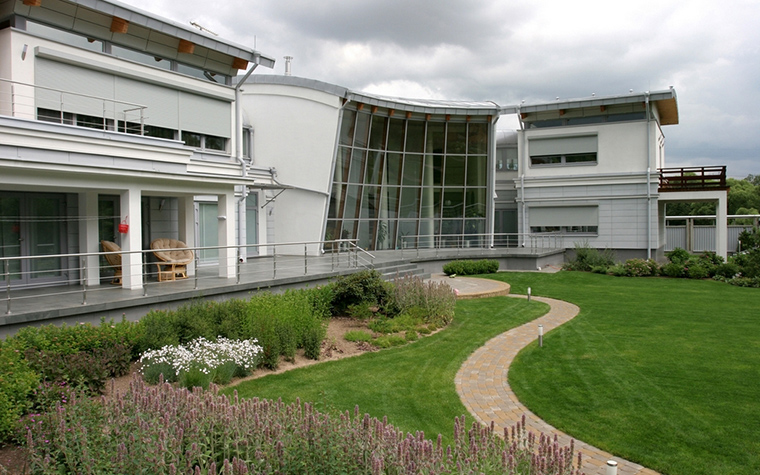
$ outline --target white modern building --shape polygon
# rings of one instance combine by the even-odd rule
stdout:
[[[146,249],[155,238],[177,238],[192,247],[222,246],[199,251],[199,265],[218,266],[220,277],[233,277],[235,262],[260,252],[256,244],[351,239],[367,250],[428,248],[524,246],[530,235],[558,234],[569,249],[578,241],[618,251],[620,258],[660,256],[665,246],[664,201],[718,199],[725,211],[725,175],[706,178],[710,171],[665,171],[663,126],[679,123],[675,90],[511,106],[492,102],[426,101],[380,97],[313,80],[289,76],[253,74],[257,66],[272,68],[275,60],[259,52],[111,0],[0,0],[0,257],[37,257],[13,261],[13,284],[25,286],[85,281],[95,285],[104,279],[97,257],[90,257],[84,268],[72,259],[38,257],[100,251],[100,240],[116,241],[123,249],[123,287],[138,290],[146,280],[145,256],[128,252]],[[497,121],[504,114],[517,114],[522,127],[514,133],[497,133]],[[725,235],[717,247],[725,256]],[[339,250],[328,242],[323,251]]]

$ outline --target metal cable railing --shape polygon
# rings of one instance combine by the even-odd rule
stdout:
[[[336,240],[224,246],[191,247],[161,250],[166,251],[193,251],[193,261],[185,263],[157,260],[152,249],[144,250],[41,255],[37,256],[0,256],[0,281],[5,287],[6,315],[13,314],[12,302],[55,296],[67,297],[80,296],[82,305],[87,305],[90,296],[97,292],[108,292],[121,287],[129,272],[124,272],[124,266],[138,266],[144,296],[169,292],[178,289],[166,281],[173,281],[186,290],[227,286],[232,278],[236,284],[260,282],[265,285],[278,278],[333,273],[339,269],[370,268],[374,266],[374,256],[357,245],[355,240]],[[105,256],[119,255],[122,265],[116,266],[107,263]],[[325,247],[341,250],[327,254],[323,252]],[[178,266],[183,266],[183,278],[177,278],[179,274]],[[227,266],[220,266],[220,259],[228,261]],[[101,285],[109,282],[119,284],[118,286]],[[243,256],[252,253],[256,254],[249,258]]]

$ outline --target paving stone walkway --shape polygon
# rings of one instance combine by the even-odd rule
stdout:
[[[472,415],[483,424],[490,424],[493,420],[499,433],[506,427],[511,427],[525,415],[528,429],[537,432],[553,435],[557,434],[560,444],[565,445],[570,444],[570,437],[542,420],[520,403],[508,383],[507,374],[511,363],[518,352],[538,337],[538,325],[543,325],[544,334],[575,317],[579,311],[578,307],[567,302],[548,298],[533,297],[534,299],[549,304],[551,308],[547,315],[497,336],[473,353],[460,369],[455,379],[456,387],[462,401]],[[612,455],[576,439],[575,446],[583,455],[583,471],[588,475],[605,475],[607,471],[607,460],[613,460],[618,463],[617,475],[659,475],[655,471]]]

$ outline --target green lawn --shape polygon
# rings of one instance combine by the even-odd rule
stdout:
[[[495,278],[511,283],[513,293],[524,293],[529,285],[533,294],[563,299],[581,306],[579,316],[546,336],[544,348],[532,345],[518,355],[508,377],[520,400],[548,422],[582,440],[664,473],[688,475],[709,474],[760,474],[760,290],[740,288],[716,282],[655,278],[622,278],[575,272],[562,272],[554,275],[530,273],[501,273]]]
[[[545,304],[506,297],[499,297],[490,299],[458,301],[454,320],[445,330],[408,345],[337,361],[333,361],[245,382],[235,388],[242,397],[280,398],[289,403],[299,398],[303,401],[314,402],[320,411],[352,411],[357,404],[362,412],[380,418],[387,416],[390,423],[408,432],[424,431],[427,437],[433,439],[440,433],[447,444],[452,443],[454,418],[467,413],[455,390],[454,380],[456,373],[468,356],[492,337],[545,314],[548,308]]]

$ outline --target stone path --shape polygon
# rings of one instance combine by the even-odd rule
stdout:
[[[533,297],[537,300],[549,304],[552,308],[547,314],[540,318],[504,333],[492,339],[471,355],[458,372],[455,381],[456,387],[462,401],[472,415],[483,424],[490,424],[493,420],[497,428],[497,433],[502,432],[504,427],[511,427],[525,415],[528,429],[537,432],[558,436],[560,443],[567,446],[570,442],[570,437],[542,420],[520,403],[508,384],[507,375],[511,363],[518,352],[538,337],[538,325],[543,325],[544,334],[575,317],[579,311],[578,307],[567,302],[547,298]],[[583,471],[588,475],[605,475],[607,471],[607,460],[613,460],[618,463],[617,475],[659,475],[655,471],[612,455],[576,439],[575,446],[583,455]]]

